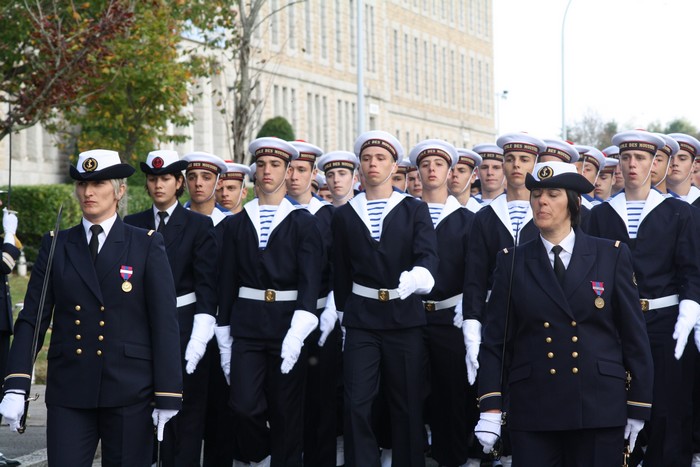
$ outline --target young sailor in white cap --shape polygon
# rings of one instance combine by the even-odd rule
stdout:
[[[236,436],[242,462],[264,463],[270,455],[272,465],[301,465],[302,458],[303,395],[308,362],[303,344],[305,340],[318,324],[317,309],[325,253],[316,220],[306,209],[297,209],[297,203],[286,195],[285,180],[289,175],[291,162],[299,153],[290,143],[274,137],[263,137],[250,142],[249,151],[256,161],[256,181],[258,197],[247,203],[242,212],[225,221],[219,271],[219,313],[217,319],[216,337],[220,348],[222,367],[231,384],[230,403],[236,418]]]
[[[98,149],[79,153],[76,166],[70,166],[70,175],[75,181],[75,194],[82,213],[82,221],[70,229],[45,235],[29,283],[23,309],[17,318],[0,412],[13,430],[17,430],[30,389],[33,358],[33,337],[38,323],[38,342],[42,343],[50,323],[52,328],[46,387],[47,424],[46,437],[49,464],[59,466],[92,466],[97,446],[101,443],[103,465],[151,466],[153,447],[153,424],[157,425],[157,438],[163,440],[163,427],[182,407],[182,372],[175,290],[162,235],[128,225],[118,217],[117,210],[126,193],[126,178],[135,172],[131,166],[122,162],[116,151]],[[53,263],[44,296],[42,290],[49,258]],[[43,309],[38,309],[43,294]]]
[[[407,188],[407,173],[408,169],[411,165],[410,159],[403,159],[397,164],[397,168],[396,172],[392,176],[392,185],[401,191],[406,192]]]
[[[587,145],[574,145],[580,156],[578,160],[574,162],[579,172],[594,186],[600,172],[605,164],[605,157],[603,153],[595,147]],[[600,204],[601,200],[594,198],[594,190],[590,193],[582,194],[581,200],[582,205],[590,210],[595,205]]]
[[[411,164],[406,167],[406,192],[415,198],[421,199],[422,194],[422,186],[420,178],[418,173],[418,169],[415,165]]]
[[[228,171],[227,164],[218,156],[204,152],[198,151],[187,154],[182,158],[188,163],[186,169],[186,179],[190,200],[185,207],[210,217],[215,227],[227,216],[231,214],[227,209],[217,207],[215,193],[221,184],[220,176]]]
[[[683,427],[691,426],[692,410],[691,406],[692,376],[692,349],[686,350],[686,343],[694,328],[700,326],[700,250],[690,205],[674,198],[666,198],[651,186],[651,172],[656,164],[656,154],[665,144],[664,139],[652,133],[638,130],[617,133],[611,142],[620,148],[620,163],[625,180],[625,190],[591,210],[587,233],[600,237],[623,241],[629,245],[633,255],[634,279],[637,284],[654,359],[653,407],[650,422],[645,426],[646,442],[647,447],[643,457],[645,465],[689,465],[692,454],[691,443],[692,431]],[[696,332],[695,337],[697,344],[700,334]]]
[[[468,262],[467,247],[474,213],[467,209],[460,209],[463,205],[455,196],[448,193],[446,182],[450,177],[450,169],[462,165],[459,161],[463,156],[474,164],[475,159],[481,157],[470,151],[469,158],[444,140],[423,140],[410,151],[410,159],[418,168],[423,188],[423,201],[428,204],[438,242],[439,266],[432,291],[423,297],[427,323],[425,334],[430,368],[429,373],[429,396],[427,402],[427,410],[431,432],[431,456],[442,466],[461,466],[469,461],[480,466],[481,449],[469,450],[469,433],[479,417],[475,403],[476,389],[468,384],[465,360],[466,351],[461,325],[455,328],[455,320],[462,321],[461,305],[464,277]]]
[[[482,162],[478,167],[478,172],[480,183],[480,195],[474,197],[478,200],[485,206],[489,204],[505,191],[505,178],[503,170],[503,164],[504,160],[503,153],[503,149],[494,144],[485,143],[476,145],[471,149],[482,157]]]
[[[324,173],[332,198],[332,204],[337,207],[341,206],[349,201],[354,195],[354,187],[356,171],[359,165],[356,155],[348,151],[331,151],[318,158],[317,165]]]
[[[474,151],[463,148],[457,148],[458,160],[452,169],[448,184],[448,189],[451,195],[455,197],[460,203],[464,207],[472,212],[476,212],[481,209],[482,204],[471,196],[471,186],[476,177],[475,172],[476,168],[482,164],[482,157]]]
[[[320,315],[319,329],[313,331],[307,340],[306,347],[308,360],[313,363],[308,366],[304,413],[304,461],[305,465],[334,466],[336,462],[337,437],[343,433],[338,426],[338,385],[341,368],[341,334],[331,288],[331,268],[330,257],[332,235],[330,230],[332,217],[335,209],[331,204],[312,194],[310,187],[317,173],[316,161],[324,152],[319,147],[304,141],[293,141],[289,143],[298,150],[298,156],[291,161],[291,172],[287,182],[287,194],[299,203],[299,208],[305,208],[316,217],[325,252],[321,275],[321,286],[317,304],[317,311]]]
[[[620,192],[624,187],[624,178],[622,174],[619,164],[615,168],[611,192],[611,196],[612,196]],[[610,158],[619,159],[619,149],[616,145],[611,145],[602,150],[606,158]]]
[[[491,297],[486,309],[478,389],[481,418],[474,432],[486,451],[490,451],[500,434],[503,418],[509,429],[512,446],[513,465],[534,466],[616,466],[622,464],[624,441],[627,437],[633,445],[641,427],[650,416],[653,377],[651,353],[633,279],[632,260],[629,248],[619,241],[604,240],[587,235],[577,227],[581,193],[592,192],[592,186],[571,164],[553,161],[538,164],[526,182],[530,191],[534,222],[540,231],[538,239],[499,252]],[[626,386],[625,371],[632,376]]]
[[[163,466],[172,466],[179,463],[196,464],[200,460],[207,400],[207,390],[209,375],[209,359],[203,359],[208,341],[213,337],[217,302],[216,291],[216,269],[217,247],[213,224],[208,217],[182,207],[178,201],[184,190],[184,177],[182,173],[188,162],[180,159],[176,151],[158,150],[149,152],[145,162],[141,162],[141,169],[146,175],[146,188],[153,201],[153,208],[125,217],[125,223],[146,229],[155,229],[163,235],[170,268],[175,282],[182,363],[183,391],[183,407],[176,417],[166,425],[160,456]]]
[[[697,207],[700,206],[700,189],[692,185],[692,177],[693,167],[695,159],[700,152],[700,142],[694,137],[690,135],[679,133],[673,133],[668,135],[679,143],[679,151],[671,158],[670,169],[666,181],[668,189],[674,192],[683,200]]]
[[[595,197],[604,201],[610,198],[612,194],[612,188],[616,170],[619,164],[619,160],[611,157],[606,157],[604,166],[601,170],[595,184]]]
[[[244,202],[246,200],[248,192],[245,182],[245,177],[249,174],[250,170],[249,166],[242,164],[235,163],[231,161],[225,161],[227,167],[227,171],[220,175],[221,182],[215,193],[217,203],[232,213],[236,214],[242,211]]]
[[[361,134],[354,144],[355,153],[359,156],[365,183],[365,191],[337,210],[332,220],[334,267],[334,292],[337,309],[344,312],[343,323],[347,329],[343,358],[345,394],[345,459],[348,466],[379,466],[379,450],[372,424],[372,405],[378,394],[380,376],[389,403],[394,465],[423,465],[425,461],[422,414],[425,382],[424,360],[425,354],[423,330],[426,320],[423,303],[417,294],[426,294],[432,289],[438,261],[436,239],[427,204],[394,190],[390,180],[398,162],[403,158],[403,148],[394,136],[382,131],[372,131]]]
[[[671,162],[673,158],[680,149],[679,143],[676,140],[669,136],[661,133],[654,133],[664,140],[664,146],[657,151],[656,160],[657,162],[652,169],[651,178],[652,187],[656,189],[666,196],[679,197],[674,193],[667,190],[667,176],[671,166]]]

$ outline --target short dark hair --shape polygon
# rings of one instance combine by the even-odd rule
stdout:
[[[567,189],[566,192],[568,202],[567,207],[569,211],[571,223],[572,228],[576,227],[580,224],[581,202],[579,193],[573,190]]]
[[[180,188],[177,189],[175,194],[178,199],[184,194],[185,186],[185,180],[184,176],[181,171],[176,173],[172,173],[176,180],[182,180],[182,184],[181,184]],[[148,193],[148,187],[147,182],[144,186],[144,187],[147,193]]]

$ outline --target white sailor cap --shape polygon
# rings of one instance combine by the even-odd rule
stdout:
[[[183,158],[187,163],[186,171],[195,170],[205,170],[217,174],[221,174],[226,173],[227,169],[226,163],[219,156],[209,153],[200,151],[196,151],[188,154],[183,157]]]
[[[657,151],[662,148],[665,144],[664,140],[653,133],[643,130],[627,130],[614,135],[611,142],[618,147],[621,153],[627,150],[639,150],[648,152],[655,156]]]
[[[405,158],[403,159],[397,163],[397,169],[396,173],[399,174],[405,175],[408,171],[408,170],[411,166],[412,165],[410,159]]]
[[[655,134],[663,139],[665,143],[663,147],[659,149],[661,151],[669,157],[669,158],[673,156],[680,150],[680,146],[678,142],[673,138],[667,135],[660,133]]]
[[[255,183],[255,177],[257,165],[254,161],[249,167],[249,171],[248,175],[251,182],[251,183]]]
[[[222,180],[232,180],[239,181],[243,182],[246,175],[250,175],[250,167],[246,165],[237,163],[227,160],[225,163],[227,167],[227,171],[221,177]]]
[[[440,157],[448,163],[449,167],[453,167],[457,161],[458,155],[455,147],[451,144],[445,141],[437,139],[427,139],[420,142],[410,151],[409,156],[412,165],[418,166],[424,157],[433,156]]]
[[[546,146],[545,150],[539,156],[551,156],[567,163],[576,163],[579,159],[580,155],[576,148],[574,145],[566,141],[555,139],[547,139],[543,140]]]
[[[353,171],[357,169],[359,165],[358,158],[354,153],[347,151],[332,151],[325,154],[318,159],[317,162],[318,167],[325,172],[339,168],[344,168]]]
[[[504,161],[503,149],[496,144],[486,143],[478,144],[471,149],[482,157],[482,162],[488,160],[496,160],[500,162]]]
[[[310,162],[312,165],[316,163],[317,159],[323,154],[323,150],[319,147],[301,140],[296,140],[289,143],[296,148],[298,152],[298,156],[292,160],[305,161]]]
[[[149,152],[149,153],[145,162],[140,162],[140,167],[142,172],[149,175],[175,174],[181,172],[186,169],[188,162],[180,159],[177,151],[171,150],[157,150]]]
[[[509,152],[526,152],[538,156],[545,148],[545,143],[540,139],[525,133],[508,133],[500,136],[497,140],[496,145],[503,149],[504,155]]]
[[[71,178],[78,181],[94,181],[127,178],[134,173],[135,169],[131,166],[122,162],[117,151],[98,149],[94,149],[80,153],[75,167],[71,165],[69,170]]]
[[[559,161],[549,161],[536,164],[532,174],[526,173],[526,186],[528,190],[532,190],[540,188],[558,188],[575,191],[579,193],[589,193],[594,190],[594,186],[583,176],[578,173],[576,167],[572,164]]]
[[[482,156],[475,151],[465,148],[457,148],[457,152],[458,156],[457,164],[463,164],[469,166],[472,170],[482,164],[483,160]]]
[[[387,150],[393,157],[395,161],[401,161],[404,157],[404,151],[403,147],[400,143],[394,136],[387,132],[378,130],[373,130],[362,133],[356,140],[354,146],[354,153],[359,158],[363,150],[369,147],[381,147]]]
[[[252,141],[249,146],[248,149],[254,160],[263,156],[272,156],[277,157],[288,163],[292,160],[298,157],[298,151],[291,143],[276,137],[261,137]]]
[[[318,172],[317,173],[315,177],[311,182],[311,184],[314,188],[317,191],[327,183],[325,177],[322,173]]]
[[[574,145],[575,149],[579,152],[580,157],[578,162],[589,163],[595,166],[598,171],[605,166],[605,155],[601,151],[596,148],[592,146],[586,145]]]
[[[612,158],[619,159],[619,153],[620,151],[618,147],[614,145],[612,145],[607,147],[602,151],[605,156],[608,157]]]
[[[672,133],[667,135],[673,138],[678,142],[680,149],[678,150],[684,150],[691,154],[694,158],[700,156],[700,141],[693,136],[682,133]]]
[[[619,164],[619,159],[611,157],[606,157],[605,159],[605,163],[604,167],[599,171],[602,173],[610,174],[614,173],[614,172],[616,168]]]

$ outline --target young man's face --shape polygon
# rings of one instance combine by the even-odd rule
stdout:
[[[598,168],[594,164],[587,160],[580,160],[575,163],[578,173],[584,176],[590,183],[595,185],[596,178],[598,175]]]
[[[601,172],[599,175],[595,184],[595,188],[594,192],[596,197],[604,200],[610,197],[612,188],[612,183],[615,176],[611,173]]]
[[[247,196],[247,188],[244,187],[243,181],[227,179],[229,180],[223,180],[220,187],[216,191],[216,199],[218,203],[230,211],[237,211],[241,204],[243,199]]]
[[[422,184],[417,170],[413,170],[407,173],[407,190],[409,194],[415,197],[420,198],[422,195]]]
[[[383,147],[371,146],[364,149],[360,155],[360,164],[361,168],[363,185],[370,187],[376,187],[381,185],[390,180],[393,173],[397,170],[397,166],[395,160],[390,152]]]
[[[637,189],[650,185],[650,171],[656,164],[656,158],[646,151],[632,150],[620,152],[619,158],[621,170],[625,181],[625,189]]]
[[[296,160],[291,162],[290,176],[286,180],[288,194],[293,197],[299,196],[307,192],[311,187],[311,181],[315,178],[317,171],[309,161],[300,161]]]
[[[220,181],[218,179],[217,175],[210,171],[201,169],[193,169],[187,171],[186,176],[187,187],[190,194],[191,202],[195,204],[199,204],[204,203],[211,199],[214,194],[215,189],[219,186]]]
[[[346,168],[335,168],[327,171],[325,174],[328,188],[333,199],[342,199],[348,196],[352,192],[354,181],[354,172]]]
[[[172,174],[166,174],[158,175],[148,174],[146,178],[146,184],[149,195],[156,206],[166,208],[174,204],[177,200],[176,194],[183,184],[183,179]]]
[[[450,170],[450,166],[446,160],[439,156],[427,156],[422,158],[419,164],[419,172],[423,189],[434,190],[439,188],[446,184]]]
[[[479,178],[481,181],[482,192],[494,192],[500,190],[503,185],[504,179],[503,163],[497,160],[491,159],[486,159],[479,167]]]
[[[405,192],[406,190],[407,185],[407,181],[406,174],[404,173],[394,173],[392,176],[392,185],[398,189]]]
[[[656,155],[656,159],[657,163],[652,167],[651,176],[651,180],[652,186],[655,186],[664,180],[666,176],[669,166],[670,160],[669,156],[665,153],[661,151],[657,151]]]
[[[458,163],[452,168],[451,176],[448,183],[449,192],[454,196],[460,196],[466,189],[470,189],[474,178],[473,175],[473,171],[471,167],[462,163]]]
[[[669,171],[667,176],[669,183],[673,184],[674,186],[683,183],[688,180],[693,168],[694,157],[687,151],[681,148],[671,159]]]
[[[255,177],[258,188],[266,194],[274,194],[285,182],[286,178],[290,173],[287,163],[278,156],[261,156],[256,159],[256,172]]]
[[[527,173],[531,173],[534,167],[537,158],[531,153],[519,151],[510,151],[505,156],[503,167],[508,184],[514,187],[521,187],[525,185],[525,178]]]

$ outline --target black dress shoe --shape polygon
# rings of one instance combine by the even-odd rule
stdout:
[[[9,459],[4,456],[4,455],[0,453],[0,467],[9,466],[17,466],[21,464],[19,461],[13,459]]]

